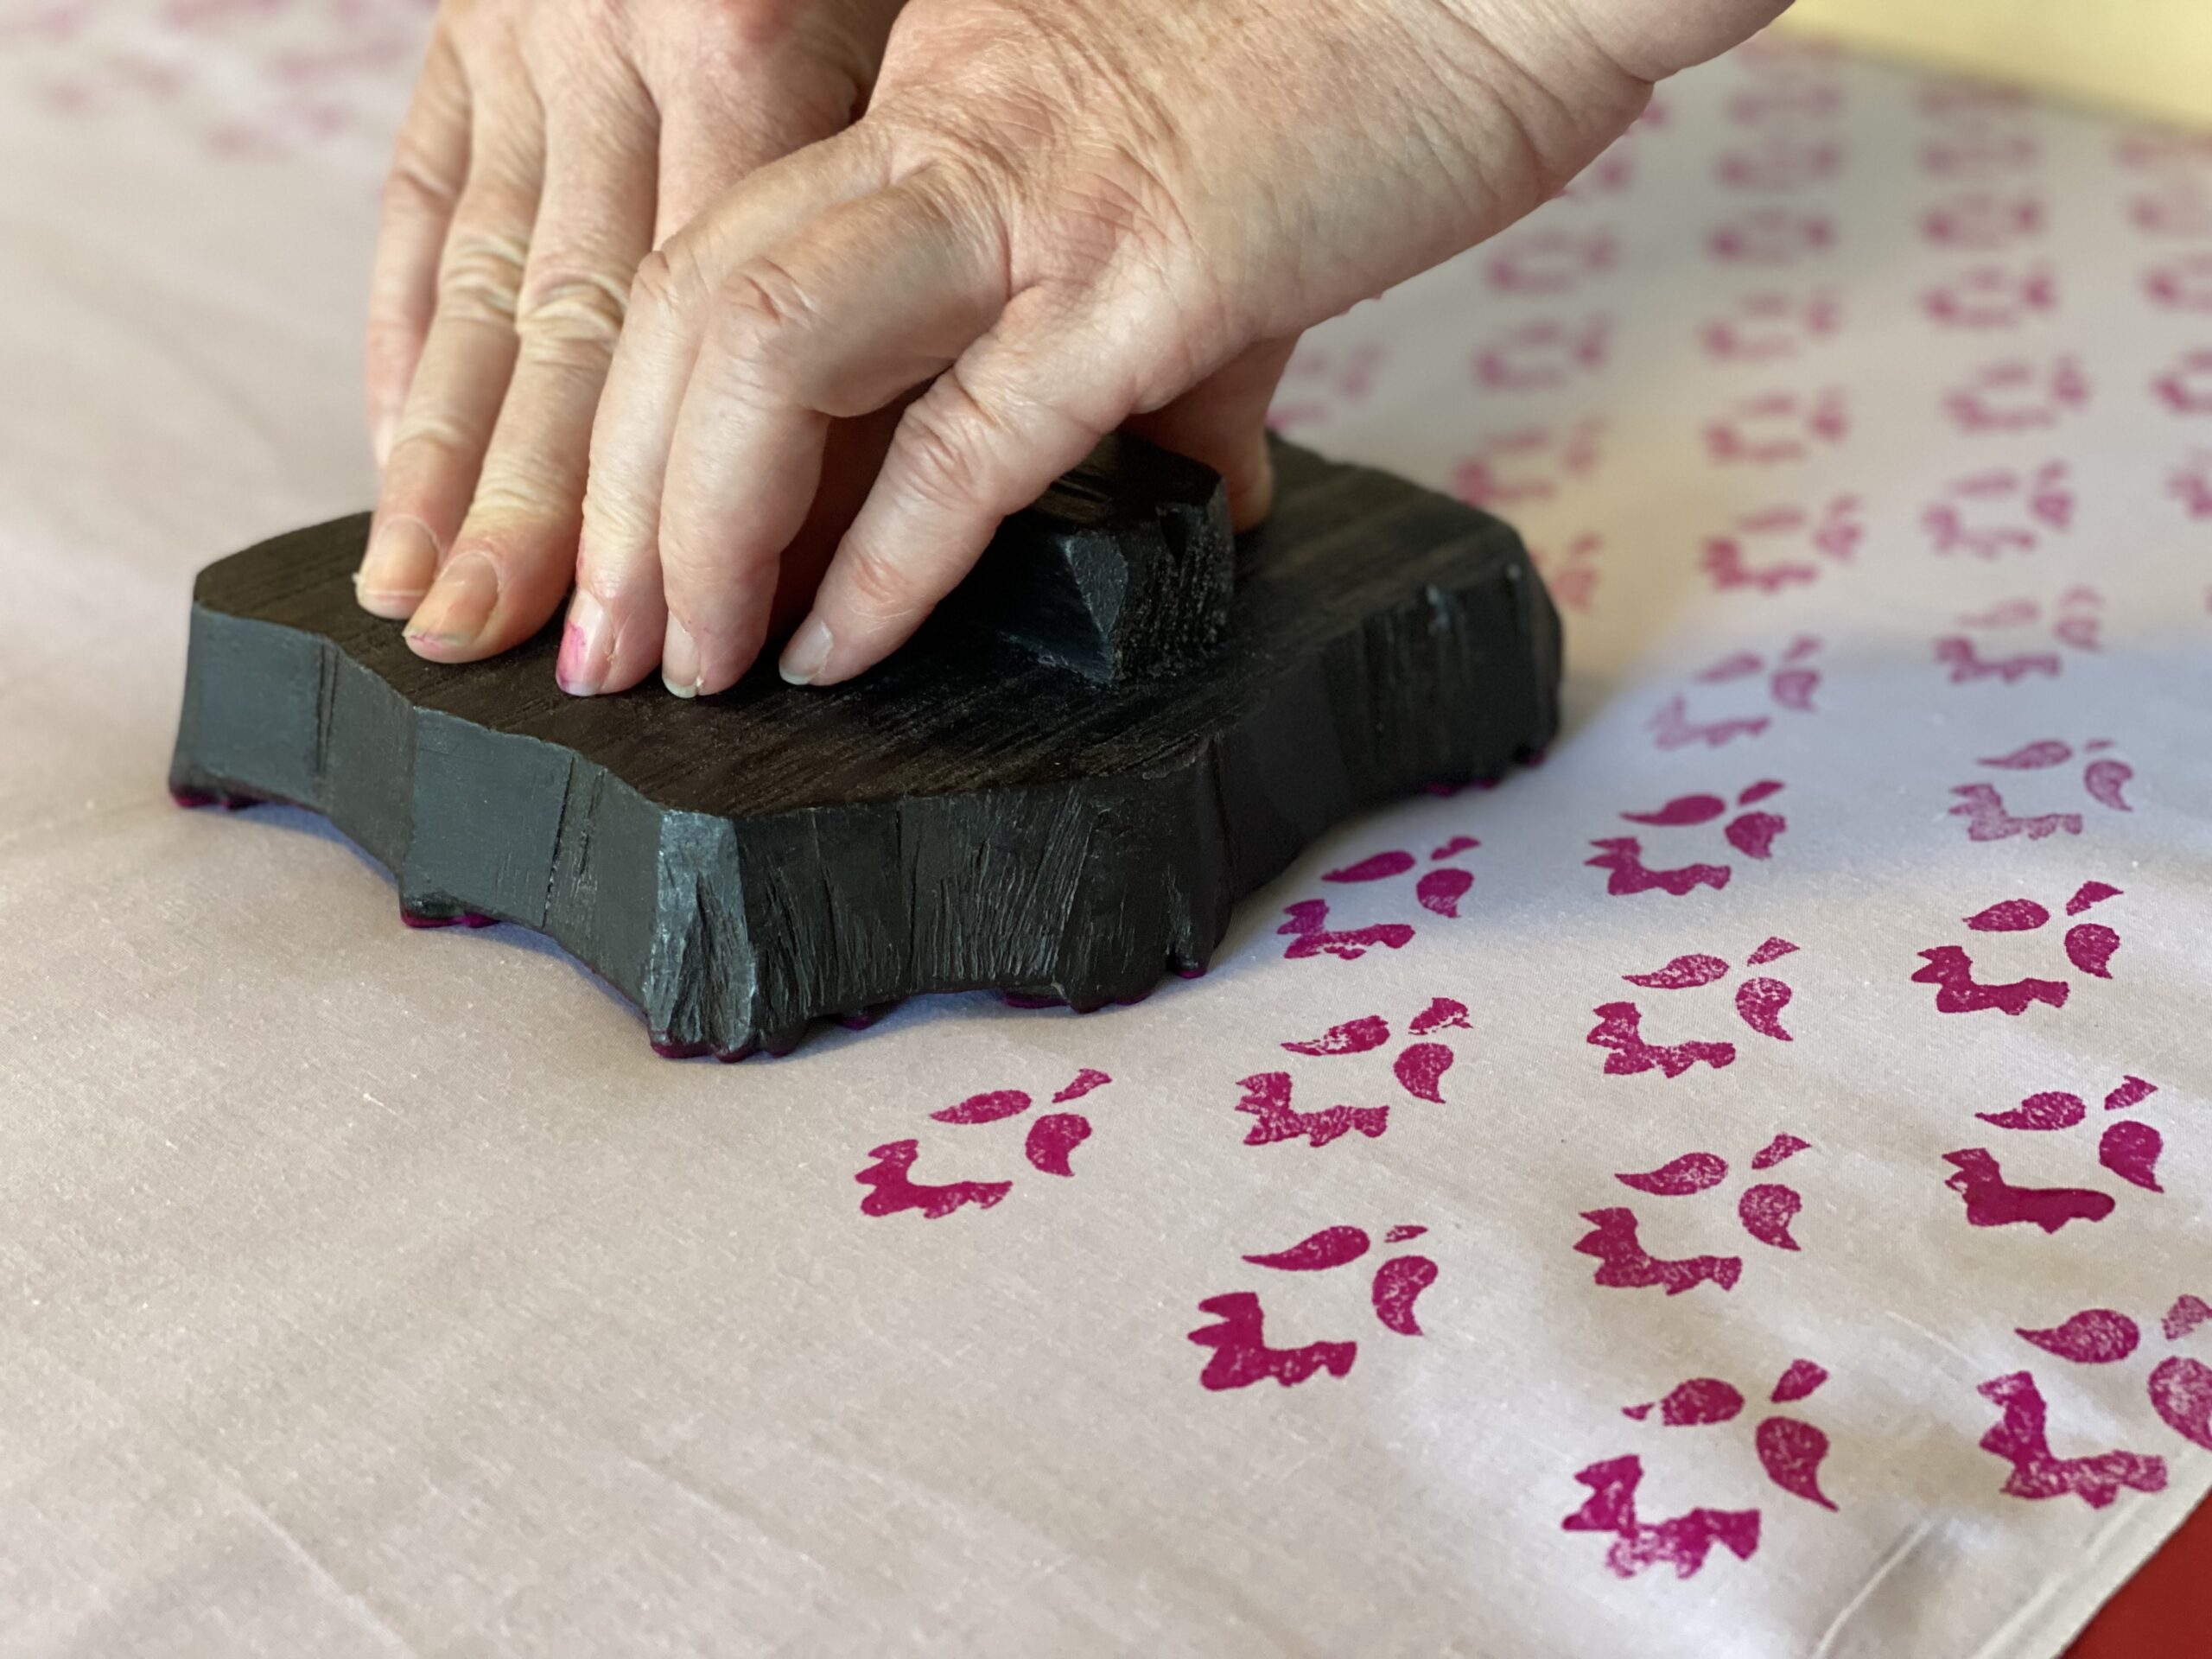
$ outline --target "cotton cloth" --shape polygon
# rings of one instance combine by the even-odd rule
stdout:
[[[0,1652],[118,1655],[948,1655],[2053,1656],[2212,1484],[2212,143],[1761,42],[1683,78],[1573,190],[1497,241],[1315,332],[1281,394],[1286,434],[1491,506],[1527,533],[1568,621],[1568,728],[1540,766],[1348,824],[1243,906],[1209,974],[1094,1015],[936,997],[737,1066],[656,1059],[635,1014],[563,953],[518,929],[408,931],[388,877],[307,813],[178,811],[163,791],[195,569],[253,540],[372,499],[356,357],[380,170],[428,14],[340,0],[8,0],[0,43]]]

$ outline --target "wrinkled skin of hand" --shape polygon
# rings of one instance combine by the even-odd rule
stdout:
[[[579,694],[628,688],[657,668],[683,696],[729,687],[813,595],[780,660],[787,680],[828,684],[855,675],[895,648],[971,567],[1001,518],[1033,499],[1107,431],[1125,426],[1220,469],[1240,524],[1262,515],[1269,499],[1263,412],[1300,331],[1492,235],[1552,194],[1635,119],[1655,82],[1749,35],[1784,0],[908,0],[892,33],[864,118],[735,182],[641,264],[590,442],[589,484],[560,678]],[[459,661],[512,644],[512,629],[453,649],[417,639],[417,650]],[[864,501],[831,550],[822,524],[841,523],[865,486]]]
[[[361,604],[380,616],[410,618],[410,643],[428,658],[465,661],[501,651],[534,634],[567,595],[575,563],[592,423],[639,265],[648,251],[764,164],[846,128],[865,105],[898,0],[445,0],[402,132],[385,195],[366,340],[370,423],[383,481],[368,553],[356,581]],[[855,500],[825,493],[824,511],[849,515]],[[840,436],[871,456],[880,435]]]

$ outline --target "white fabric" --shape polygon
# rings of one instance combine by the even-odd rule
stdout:
[[[409,932],[385,876],[303,813],[175,811],[162,793],[194,569],[251,540],[370,499],[355,353],[380,160],[423,16],[361,5],[10,0],[0,41],[0,1628],[10,1653],[724,1653],[2050,1656],[2206,1491],[2210,1299],[2212,817],[2212,149],[1806,54],[1752,49],[1686,78],[1592,176],[1504,239],[1319,331],[1285,387],[1279,418],[1301,441],[1492,501],[1526,528],[1569,612],[1572,728],[1541,768],[1353,824],[1244,908],[1211,974],[1095,1016],[942,998],[734,1068],[656,1060],[633,1014],[557,951],[517,931]],[[917,1181],[1012,1181],[994,1205],[863,1214],[872,1149],[911,1140]],[[1286,1387],[1186,1333],[1234,1322],[1256,1294],[1268,1340],[1351,1360]],[[1982,981],[2065,983],[2066,1002],[1939,1013],[1940,947],[1964,947]],[[2049,1405],[2048,1446],[2061,1466],[1982,1448],[2021,1372]],[[1088,1120],[1063,1178],[1024,1160],[1033,1123]],[[1639,1277],[1612,1211],[1628,1211],[1681,1293]],[[2102,979],[2069,959],[2068,929],[2118,935]],[[1321,1271],[1251,1263],[1317,1234]],[[1055,1103],[1086,1066],[1112,1081]]]

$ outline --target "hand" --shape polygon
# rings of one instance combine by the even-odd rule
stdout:
[[[1739,40],[1779,10],[1783,0],[910,0],[893,29],[867,116],[852,128],[749,176],[644,264],[596,426],[564,684],[580,692],[626,688],[658,666],[678,696],[721,690],[754,662],[792,585],[779,558],[808,519],[832,422],[882,410],[920,386],[780,665],[787,680],[824,684],[855,675],[897,645],[973,564],[1001,517],[1027,504],[1106,432],[1124,424],[1223,471],[1240,521],[1264,512],[1270,487],[1262,422],[1290,346],[1301,330],[1493,233],[1549,196],[1633,120],[1656,79]]]
[[[370,418],[383,482],[368,551],[355,582],[361,604],[380,616],[409,617],[412,647],[436,660],[470,660],[516,645],[543,626],[566,594],[575,567],[591,426],[637,266],[646,252],[762,164],[845,127],[863,105],[898,0],[445,0],[396,150],[374,266],[367,345]]]

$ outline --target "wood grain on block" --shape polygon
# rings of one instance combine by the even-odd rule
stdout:
[[[1492,777],[1549,741],[1558,724],[1559,622],[1516,535],[1500,520],[1395,478],[1278,443],[1279,503],[1265,527],[1230,543],[1211,474],[1130,442],[1109,447],[1001,534],[976,582],[884,665],[834,688],[787,687],[767,665],[720,697],[682,702],[652,683],[613,697],[569,698],[553,682],[558,626],[505,657],[461,668],[425,663],[352,598],[365,515],[292,532],[210,566],[195,588],[188,685],[170,784],[181,800],[281,800],[318,810],[394,874],[407,912],[428,920],[498,918],[548,933],[636,1003],[664,1052],[732,1055],[792,1046],[810,1021],[931,991],[995,988],[1094,1007],[1206,966],[1237,900],[1276,874],[1319,833],[1350,813],[1433,782]]]

